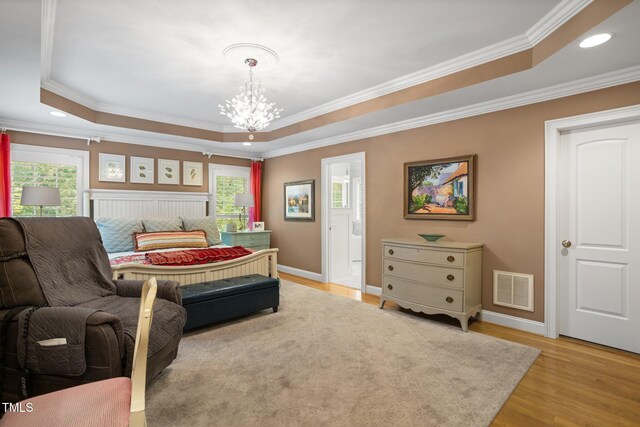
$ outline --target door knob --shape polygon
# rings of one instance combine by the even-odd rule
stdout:
[[[390,284],[387,285],[389,286],[387,286],[389,290],[392,290],[393,288],[394,287]]]
[[[569,248],[572,244],[573,243],[569,240],[563,240],[562,242],[562,246],[566,248]]]
[[[452,281],[456,278],[451,274],[448,274],[446,278],[448,279],[446,280]]]
[[[388,268],[389,271],[393,271],[394,269],[395,268],[391,265],[389,265]]]
[[[393,249],[389,249],[388,253],[391,255],[395,254],[394,253],[394,250]]]

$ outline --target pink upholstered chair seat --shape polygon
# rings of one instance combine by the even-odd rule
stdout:
[[[27,402],[32,404],[33,412],[7,412],[0,423],[2,426],[21,427],[45,426],[52,427],[79,427],[83,426],[102,427],[124,427],[129,426],[132,384],[128,377],[120,377],[86,384],[31,398],[22,401],[20,406],[25,410]]]

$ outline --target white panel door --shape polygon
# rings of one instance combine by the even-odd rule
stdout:
[[[560,202],[559,231],[561,250],[559,257],[559,299],[558,330],[560,334],[640,353],[640,167],[636,166],[640,158],[640,123],[630,123],[573,131],[561,137],[560,178]]]

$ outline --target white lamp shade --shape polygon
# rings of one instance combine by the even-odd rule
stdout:
[[[49,187],[38,187],[24,186],[22,190],[21,205],[26,206],[61,206],[61,201],[59,188]]]
[[[254,200],[253,195],[248,193],[243,193],[245,194],[236,194],[235,197],[235,206],[242,207],[254,207]]]

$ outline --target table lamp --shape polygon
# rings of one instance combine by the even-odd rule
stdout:
[[[43,187],[23,186],[21,200],[21,205],[26,206],[39,206],[39,216],[42,217],[42,212],[43,206],[61,206],[61,201],[59,188],[51,187]]]
[[[246,231],[246,207],[254,207],[254,199],[252,194],[246,193],[241,194],[235,194],[235,207],[242,207],[242,213],[239,215],[240,219],[240,227],[241,231]]]

